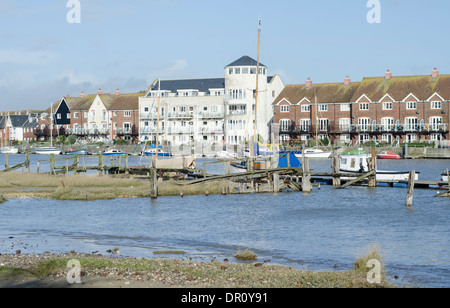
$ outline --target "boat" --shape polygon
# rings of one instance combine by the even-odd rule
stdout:
[[[16,154],[18,153],[18,149],[14,147],[10,146],[3,146],[5,147],[0,147],[0,154]]]
[[[377,158],[380,159],[403,159],[403,156],[397,153],[390,151],[382,151],[381,153],[377,154]]]
[[[73,150],[70,146],[69,149],[65,154],[68,155],[86,155],[87,153],[88,152],[84,149],[82,149],[78,151],[73,151]]]
[[[304,156],[308,158],[330,158],[330,157],[332,154],[332,152],[326,152],[320,149],[311,148],[309,149],[305,149],[304,152]],[[303,156],[303,155],[302,151],[297,151],[297,153],[295,154],[297,158],[302,158]]]
[[[223,150],[215,153],[215,157],[224,158],[234,158],[234,159],[238,157],[237,153],[226,151],[228,150]]]
[[[360,150],[356,150],[344,153],[340,156],[340,171],[344,173],[368,173],[369,169],[367,159],[371,157],[371,155]],[[386,181],[408,181],[410,172],[408,171],[394,171],[380,170],[376,169],[376,180],[381,182]],[[342,179],[352,179],[356,178],[356,174],[355,177],[342,177]],[[418,180],[419,172],[416,171],[415,180]]]
[[[450,172],[448,170],[444,170],[441,175],[441,181],[445,182],[449,182]]]
[[[253,170],[269,170],[275,168],[286,168],[290,167],[295,168],[300,168],[302,165],[300,161],[293,152],[286,151],[285,152],[281,152],[275,156],[260,156],[253,158]],[[233,173],[240,173],[248,171],[247,166],[247,160],[241,160],[237,161],[230,161],[230,171]],[[274,161],[276,162],[274,165]]]
[[[35,153],[41,155],[50,155],[52,154],[57,155],[61,154],[61,150],[59,148],[51,146],[47,147],[38,147],[35,149]]]
[[[165,152],[160,150],[156,151],[156,148],[151,148],[146,150],[141,153],[144,156],[152,156],[156,155],[158,156],[169,157],[173,156],[173,154],[169,152]]]
[[[125,156],[126,154],[127,153],[120,150],[115,149],[111,149],[111,150],[104,151],[102,154],[102,155],[107,156],[114,156],[112,155],[121,156]]]

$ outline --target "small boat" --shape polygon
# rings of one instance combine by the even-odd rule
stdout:
[[[0,154],[16,154],[18,153],[18,149],[14,147],[10,146],[6,146],[4,147],[0,147]]]
[[[154,148],[146,150],[141,153],[144,156],[152,156],[156,155],[156,150],[157,149]],[[158,156],[166,157],[170,157],[174,155],[172,153],[159,150],[158,152]]]
[[[304,156],[308,158],[330,158],[330,157],[332,154],[332,152],[326,152],[320,149],[305,149],[304,152]],[[303,153],[301,151],[297,151],[297,153],[295,154],[297,158],[301,158],[303,157]]]
[[[68,155],[86,155],[87,153],[88,152],[84,149],[82,149],[78,151],[73,151],[73,150],[70,146],[69,149],[65,154]]]
[[[450,172],[444,170],[442,174],[441,175],[441,180],[444,182],[448,182],[449,180]]]
[[[231,152],[224,150],[220,151],[219,151],[215,153],[215,157],[224,158],[236,158],[238,157],[237,153]]]
[[[357,153],[355,154],[344,154],[340,156],[340,171],[344,173],[369,173],[369,168],[367,162],[367,158],[371,157],[371,155],[367,153],[363,152],[359,150],[355,150],[347,153]],[[409,180],[410,171],[392,171],[380,170],[376,169],[376,181],[405,181]],[[342,177],[342,179],[353,179],[357,177]],[[416,172],[415,180],[418,180],[419,172]]]
[[[102,155],[107,156],[117,155],[118,156],[125,156],[126,154],[126,153],[120,150],[114,149],[110,149],[112,150],[104,151]]]
[[[269,170],[275,167],[278,168],[286,168],[290,167],[295,168],[300,168],[302,165],[299,159],[295,155],[294,153],[287,151],[283,152],[280,152],[277,159],[276,166],[271,166],[272,158],[269,156],[264,157],[262,156],[255,157],[253,161],[253,166],[254,170]],[[230,165],[232,173],[247,172],[247,160],[240,161],[231,161]]]
[[[403,159],[403,156],[397,153],[390,151],[382,151],[381,153],[377,154],[377,158],[380,159]]]
[[[51,147],[38,147],[35,149],[35,153],[41,155],[50,155],[52,154],[57,155],[61,154],[61,150],[59,148],[50,146]]]

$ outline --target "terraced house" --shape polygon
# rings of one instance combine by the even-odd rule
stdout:
[[[82,92],[79,97],[74,97],[66,96],[41,113],[39,120],[38,128],[35,133],[38,140],[49,140],[50,136],[54,137],[74,135],[80,140],[103,141],[123,138],[126,139],[136,139],[138,135],[138,123],[137,119],[138,105],[138,97],[143,94],[136,93],[134,94],[122,94],[117,89],[114,94],[104,94],[100,88],[96,94],[86,95]],[[52,131],[50,131],[50,123],[53,123]],[[53,115],[53,119],[49,118]]]
[[[395,76],[388,70],[383,77],[371,77],[365,78],[360,82],[353,82],[347,77],[342,83],[322,84],[313,84],[309,78],[305,84],[286,86],[274,102],[274,130],[279,131],[280,141],[288,142],[297,141],[306,142],[312,138],[326,138],[335,144],[342,143],[361,144],[371,141],[378,143],[400,144],[406,142],[435,142],[449,139],[450,107],[450,75],[441,75],[435,68],[430,75],[410,76]]]

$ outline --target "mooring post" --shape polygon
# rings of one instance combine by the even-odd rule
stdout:
[[[150,169],[150,175],[151,183],[150,190],[151,190],[150,194],[152,199],[156,199],[158,196],[157,176],[156,161],[156,157],[153,157],[152,162],[152,166]]]
[[[408,207],[412,207],[413,203],[413,197],[415,181],[415,170],[412,170],[409,175],[408,186],[406,200],[406,206]]]
[[[9,167],[9,154],[7,153],[5,153],[5,169],[8,169]]]
[[[307,157],[303,157],[303,161],[304,159],[302,166],[303,170],[302,179],[302,191],[305,193],[310,193],[312,189],[311,180],[311,175],[309,165],[309,160]]]
[[[367,158],[367,165],[368,163],[369,172],[371,171],[375,171],[368,177],[368,186],[372,188],[375,187],[376,187],[376,177],[375,162],[375,158],[371,157],[369,158]]]
[[[25,160],[26,164],[26,169],[27,173],[30,173],[30,164],[29,153],[26,153],[26,162]]]
[[[101,176],[103,172],[103,155],[101,154],[99,154],[98,157],[99,158],[98,163],[98,176]],[[83,162],[84,164],[84,160],[83,158]]]
[[[56,174],[54,169],[54,165],[55,161],[54,154],[50,154],[50,173]]]
[[[340,187],[341,185],[340,170],[340,163],[339,156],[333,156],[332,159],[332,164],[333,182],[333,187]]]
[[[273,175],[273,191],[274,193],[278,193],[279,191],[280,177],[280,173],[278,172],[274,172]]]

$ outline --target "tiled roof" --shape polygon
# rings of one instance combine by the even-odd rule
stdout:
[[[209,93],[209,89],[225,89],[225,78],[211,78],[209,79],[196,79],[174,80],[161,80],[160,83],[161,83],[160,90],[165,91],[169,91],[173,93],[177,93],[177,90],[197,90],[201,92]],[[149,90],[155,91],[159,89],[159,80],[156,80],[152,85]]]
[[[239,66],[257,66],[257,60],[255,60],[252,58],[248,56],[244,56],[242,57],[226,66],[226,67]],[[259,62],[260,67],[266,67],[264,64],[260,63]]]
[[[450,99],[450,75],[441,75],[433,79],[431,75],[423,75],[419,76],[406,76],[392,77],[386,81],[385,77],[376,77],[364,78],[350,102],[356,102],[362,95],[366,95],[371,101],[378,101],[388,93],[395,101],[402,101],[410,94],[412,94],[420,100],[428,100],[435,92],[445,99]]]
[[[353,96],[360,83],[358,82],[353,82],[347,86],[342,83],[336,83],[314,84],[308,88],[305,84],[297,85],[287,85],[274,101],[274,104],[278,104],[282,99],[286,99],[292,104],[296,104],[305,98],[309,100],[311,103],[315,103],[315,96],[316,94],[318,103],[339,103],[350,102],[350,100]]]
[[[139,108],[139,97],[141,97],[145,95],[142,93],[131,93],[129,94],[111,95],[110,100],[110,104],[108,108],[110,110],[138,110]]]

